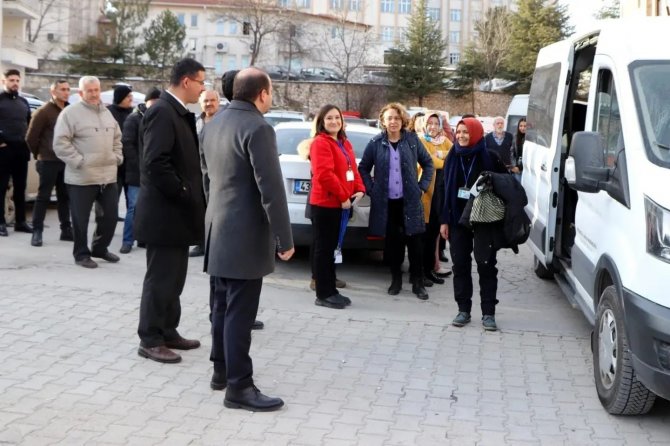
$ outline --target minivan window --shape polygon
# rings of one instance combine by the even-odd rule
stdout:
[[[596,101],[594,119],[594,127],[602,138],[604,151],[603,156],[604,163],[609,167],[613,167],[617,160],[618,152],[624,148],[624,144],[619,106],[613,77],[610,70],[601,70],[598,76],[598,92],[596,97]]]
[[[557,88],[560,82],[561,63],[550,64],[536,69],[533,75],[533,80],[530,92],[527,119],[527,126],[526,141],[533,142],[544,147],[550,147],[555,112]]]
[[[647,156],[653,163],[666,168],[670,168],[670,102],[667,98],[670,98],[670,61],[638,61],[630,65],[633,91],[646,150]]]

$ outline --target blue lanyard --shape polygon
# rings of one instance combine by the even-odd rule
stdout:
[[[350,209],[342,209],[341,220],[339,235],[337,248],[341,251],[343,240],[348,222]]]
[[[347,161],[348,167],[350,171],[351,169],[351,161],[347,152],[344,146],[341,141],[338,140],[337,143],[341,150]]]
[[[470,175],[475,162],[475,158],[477,157],[473,156],[469,169],[467,174],[466,174],[464,165],[462,157],[459,157],[462,169],[465,179],[465,187],[467,187],[469,178]]]

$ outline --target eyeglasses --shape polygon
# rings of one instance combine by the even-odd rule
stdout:
[[[192,81],[197,82],[201,85],[203,86],[205,85],[205,81],[203,80],[198,80],[190,77],[186,77]]]

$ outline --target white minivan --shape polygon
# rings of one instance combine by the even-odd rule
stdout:
[[[522,183],[529,199],[526,210],[532,222],[529,245],[535,256],[535,272],[539,277],[555,279],[574,306],[579,307],[594,327],[592,342],[595,384],[598,396],[605,409],[611,414],[642,414],[650,410],[657,395],[670,400],[670,45],[670,28],[667,18],[638,18],[598,22],[598,29],[543,48],[538,56],[529,97]]]
[[[527,94],[520,94],[514,96],[511,101],[505,118],[506,126],[506,131],[516,136],[519,121],[527,115],[529,95]]]

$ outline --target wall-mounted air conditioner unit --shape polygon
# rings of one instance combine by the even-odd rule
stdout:
[[[224,42],[220,42],[216,44],[216,51],[220,53],[227,53],[229,49],[228,43]]]

